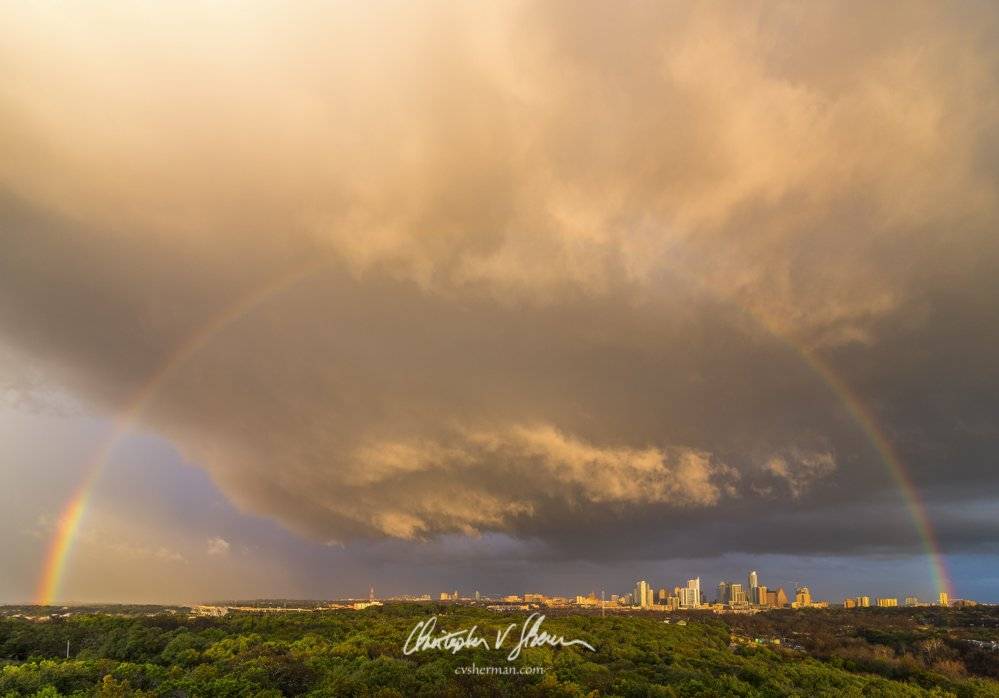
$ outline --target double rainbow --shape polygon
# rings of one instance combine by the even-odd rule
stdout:
[[[90,498],[114,448],[130,431],[147,406],[168,379],[219,332],[276,294],[326,266],[329,262],[318,261],[296,270],[243,297],[213,318],[178,347],[141,388],[118,419],[110,436],[87,466],[84,478],[64,507],[46,555],[43,571],[36,591],[36,604],[51,605],[59,596],[67,564]],[[859,396],[821,359],[810,349],[778,333],[773,333],[793,348],[839,400],[876,450],[901,494],[926,554],[930,560],[933,580],[936,589],[953,597],[953,585],[941,550],[924,503],[908,471],[889,440]]]

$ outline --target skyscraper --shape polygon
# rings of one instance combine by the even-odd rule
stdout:
[[[644,608],[650,608],[653,604],[653,592],[651,587],[646,580],[641,580],[636,585],[634,595],[634,604]]]
[[[756,588],[759,586],[758,581],[758,576],[757,571],[753,570],[749,572],[748,579],[748,588],[747,590],[751,599],[755,600],[756,596]]]
[[[761,585],[756,588],[756,597],[752,601],[758,605],[763,606],[768,606],[768,591],[767,586]]]
[[[947,592],[939,592],[939,605],[945,607],[949,606],[949,596]]]
[[[781,587],[775,592],[768,592],[773,594],[773,600],[768,605],[780,608],[786,607],[788,604],[788,598],[783,588]],[[770,601],[769,597],[767,601]]]
[[[701,596],[700,587],[700,578],[697,578],[688,580],[687,587],[680,589],[680,603],[681,607],[688,608],[696,608],[700,606],[700,600]]]
[[[730,603],[733,605],[743,605],[747,603],[747,596],[741,584],[737,583],[732,583],[729,587],[729,593]]]
[[[729,603],[729,592],[728,588],[729,586],[727,582],[721,581],[718,585],[718,603],[724,604]]]

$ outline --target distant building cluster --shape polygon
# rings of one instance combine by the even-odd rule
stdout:
[[[747,575],[745,584],[738,582],[722,581],[718,583],[714,601],[710,604],[701,590],[700,578],[690,579],[684,587],[674,587],[672,591],[662,587],[655,594],[651,585],[645,580],[637,581],[633,593],[612,597],[612,603],[634,608],[657,610],[671,610],[703,608],[719,612],[753,612],[775,608],[829,608],[829,601],[814,599],[808,586],[795,584],[793,600],[789,596],[783,587],[771,588],[761,582],[757,570],[752,570]],[[864,608],[873,606],[870,596],[858,596],[845,599],[842,605],[846,608]],[[958,601],[950,602],[946,593],[941,593],[938,598],[937,606],[975,606],[975,601]],[[877,597],[873,605],[882,608],[899,607],[898,599],[893,597]],[[904,605],[908,607],[931,605],[921,602],[915,595],[904,598]]]
[[[483,594],[476,590],[472,595],[461,596],[457,590],[441,592],[433,597],[445,603],[482,603],[493,609],[502,611],[547,607],[574,607],[590,609],[675,611],[699,609],[717,612],[753,613],[770,609],[791,608],[829,608],[829,601],[814,599],[808,586],[795,584],[793,597],[789,597],[783,586],[772,588],[761,582],[757,570],[750,570],[747,575],[745,583],[725,581],[718,582],[715,598],[710,601],[703,589],[700,577],[688,579],[684,586],[657,586],[644,579],[639,580],[631,591],[621,594],[590,593],[573,597],[551,596],[536,592],[528,592],[521,594]],[[896,597],[878,597],[873,600],[868,595],[845,598],[842,605],[846,608],[865,608],[869,607],[894,608],[900,605]],[[947,593],[940,593],[938,600],[938,606],[969,606],[976,602],[959,600],[950,603]],[[431,594],[390,597],[390,601],[431,601]],[[908,607],[931,605],[922,602],[915,596],[906,596],[903,604]],[[373,588],[366,603],[376,603]]]
[[[723,581],[718,584],[718,591],[716,599],[713,605],[716,609],[741,610],[771,608],[784,608],[790,605],[797,607],[809,606],[813,605],[810,592],[807,587],[799,587],[796,591],[794,603],[790,602],[787,593],[783,587],[771,588],[760,582],[757,570],[753,570],[748,573],[745,586],[741,583]]]
[[[968,600],[956,600],[952,603],[947,592],[940,592],[935,605],[942,607],[955,606],[953,607],[974,606],[976,602]],[[843,608],[866,608],[872,605],[870,596],[846,597],[843,602]],[[881,608],[894,608],[900,605],[897,597],[876,597],[874,605]],[[904,600],[904,607],[922,607],[934,605],[929,602],[924,602],[916,596],[906,596]]]
[[[611,600],[612,605],[636,607],[646,609],[671,610],[700,608],[705,602],[701,589],[701,578],[688,579],[685,587],[675,586],[671,591],[664,587],[660,587],[657,591],[647,580],[642,580],[637,583],[633,592],[621,595],[612,595]]]

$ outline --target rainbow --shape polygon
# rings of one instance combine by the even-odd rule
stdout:
[[[228,306],[179,345],[140,388],[117,419],[110,435],[84,470],[84,478],[62,510],[44,560],[43,571],[36,589],[35,603],[39,605],[52,605],[58,597],[68,560],[93,491],[115,447],[130,431],[159,390],[183,365],[221,331],[272,297],[329,264],[330,260],[319,260],[298,268],[247,294]]]
[[[181,344],[160,366],[137,392],[117,421],[110,436],[87,467],[81,484],[64,506],[44,560],[43,570],[36,592],[36,604],[51,605],[58,597],[68,561],[90,498],[114,448],[128,433],[165,382],[218,333],[247,314],[270,298],[330,264],[330,260],[319,260],[280,277],[229,305]],[[819,377],[843,405],[878,453],[901,493],[923,547],[931,562],[933,581],[937,590],[953,597],[953,584],[924,503],[907,469],[887,437],[877,425],[873,415],[860,398],[834,371],[807,346],[788,337],[751,312],[746,312],[773,335],[790,346]]]
[[[925,504],[909,472],[889,439],[879,427],[872,413],[860,398],[848,385],[808,348],[797,345],[798,351],[807,365],[814,370],[837,397],[878,453],[900,492],[925,552],[930,560],[934,584],[938,593],[946,593],[949,598],[954,598],[952,579],[948,570],[945,557],[935,533]]]

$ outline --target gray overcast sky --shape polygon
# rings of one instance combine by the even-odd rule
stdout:
[[[999,601],[995,459],[999,453],[999,303],[997,217],[999,14],[992,3],[791,5],[558,3],[315,5],[181,3],[169,6],[14,6],[0,33],[0,433],[2,600],[33,597],[60,514],[117,425],[126,424],[90,497],[57,595],[62,599],[185,600],[207,597],[360,593],[375,580],[388,592],[503,586],[495,591],[625,589],[639,576],[671,586],[701,571],[708,586],[754,567],[785,584],[810,581],[822,594],[935,592],[926,540],[912,513],[924,509],[960,594]],[[901,487],[870,433],[891,443],[919,502]]]

